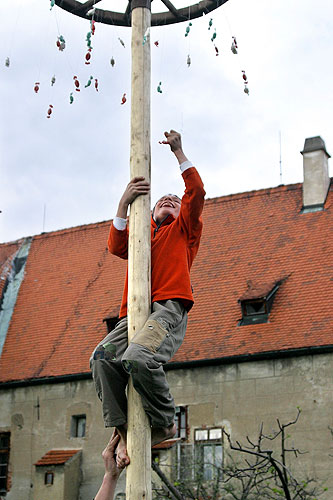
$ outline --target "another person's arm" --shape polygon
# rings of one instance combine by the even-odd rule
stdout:
[[[103,459],[105,467],[105,472],[102,484],[94,500],[113,500],[118,479],[122,470],[117,467],[114,457],[116,447],[119,440],[119,435],[114,431],[108,444],[104,450],[102,454]]]

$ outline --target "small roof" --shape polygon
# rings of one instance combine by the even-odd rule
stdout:
[[[73,456],[81,451],[80,449],[72,450],[64,450],[58,449],[60,450],[51,450],[44,455],[41,459],[37,461],[34,465],[38,466],[59,465],[65,464],[68,460],[70,460]]]

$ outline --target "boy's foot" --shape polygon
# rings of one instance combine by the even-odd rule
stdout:
[[[120,437],[116,450],[116,463],[118,468],[122,469],[126,467],[130,463],[130,459],[127,452],[127,440],[126,442],[127,434],[127,428],[124,426],[119,426],[119,428],[116,428],[117,432],[120,436]]]
[[[162,442],[168,439],[172,439],[175,435],[177,430],[176,426],[173,422],[169,427],[152,427],[151,444],[153,446]]]

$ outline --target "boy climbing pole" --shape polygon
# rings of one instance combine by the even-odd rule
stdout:
[[[105,427],[115,427],[120,437],[117,447],[116,463],[119,468],[123,468],[131,462],[126,449],[127,409],[126,388],[129,376],[132,376],[133,385],[141,397],[144,409],[149,418],[152,430],[152,445],[173,437],[177,431],[174,421],[175,408],[174,402],[167,383],[163,367],[174,355],[183,342],[187,324],[187,314],[193,304],[193,298],[190,279],[190,269],[199,247],[202,229],[201,215],[203,210],[205,191],[199,174],[183,152],[180,134],[173,130],[165,133],[163,144],[169,145],[179,164],[185,184],[185,192],[181,200],[176,195],[168,194],[158,200],[152,212],[151,229],[151,313],[142,329],[136,333],[128,346],[127,315],[127,298],[128,282],[126,277],[123,297],[119,315],[120,319],[116,326],[96,348],[90,360],[92,372],[98,396],[102,402]],[[128,259],[128,231],[126,219],[128,208],[137,196],[149,194],[150,184],[142,177],[135,177],[130,181],[120,200],[117,213],[111,226],[108,241],[108,248],[111,253],[123,259]]]

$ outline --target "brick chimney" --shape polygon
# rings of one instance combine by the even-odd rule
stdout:
[[[320,136],[317,136],[305,139],[304,148],[301,152],[303,156],[303,170],[304,174],[303,191],[303,211],[318,211],[323,209],[330,184],[330,179],[328,171],[328,159],[331,156],[327,153],[325,143]]]

